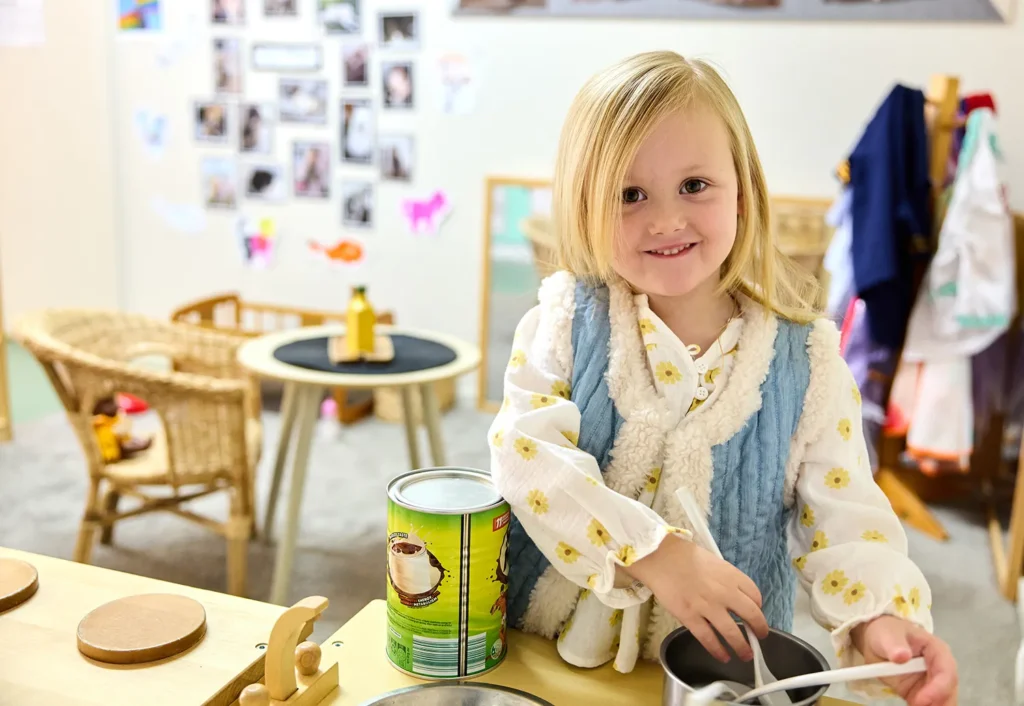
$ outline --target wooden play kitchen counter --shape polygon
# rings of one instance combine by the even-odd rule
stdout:
[[[273,660],[263,658],[273,629],[288,608],[0,547],[0,560],[19,560],[30,563],[38,572],[38,589],[25,602],[0,613],[0,702],[1,706],[82,705],[124,706],[148,705],[189,706],[233,706],[243,688],[260,681]],[[197,645],[174,657],[141,665],[108,664],[85,657],[80,651],[75,637],[84,616],[113,600],[141,594],[169,594],[181,600],[194,599],[205,609],[206,631]],[[473,681],[502,685],[529,692],[558,706],[617,706],[624,703],[657,705],[661,702],[662,672],[656,664],[642,664],[630,675],[619,675],[610,668],[583,670],[567,667],[557,654],[554,643],[538,637],[510,631],[508,657],[498,669]],[[320,645],[319,674],[330,673],[336,664],[339,686],[314,702],[324,706],[359,706],[376,695],[423,683],[394,670],[385,657],[385,602],[376,600]],[[819,706],[844,706],[845,702],[824,698]]]

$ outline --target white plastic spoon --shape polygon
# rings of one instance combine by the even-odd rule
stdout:
[[[679,488],[676,494],[698,539],[698,543],[721,559],[724,558],[715,541],[692,494],[686,488]],[[767,667],[759,642],[752,628],[744,620],[743,624],[753,653],[753,664],[756,687],[762,687],[777,680]],[[786,692],[770,694],[761,699],[762,706],[793,706]]]
[[[926,671],[926,662],[922,656],[901,664],[890,662],[882,662],[807,674],[780,680],[737,696],[739,704],[778,690],[785,690],[862,680],[890,677]]]

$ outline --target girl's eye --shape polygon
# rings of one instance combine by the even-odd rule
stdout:
[[[623,189],[622,196],[623,203],[636,203],[645,199],[643,192],[639,189],[634,187]]]
[[[708,187],[708,183],[701,179],[689,179],[682,184],[681,193],[692,195],[700,193]]]

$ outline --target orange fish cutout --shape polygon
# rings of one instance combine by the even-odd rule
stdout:
[[[314,241],[309,241],[309,248],[314,252],[323,254],[329,261],[350,264],[358,262],[362,260],[364,255],[364,249],[360,243],[350,240],[340,240],[335,245],[327,246]]]

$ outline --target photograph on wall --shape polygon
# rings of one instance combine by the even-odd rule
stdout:
[[[202,187],[204,204],[209,208],[216,208],[233,209],[237,206],[238,178],[238,165],[236,160],[230,157],[214,156],[207,156],[202,159],[201,166]]]
[[[210,0],[211,4],[211,21],[214,24],[225,25],[244,25],[246,21],[246,0]]]
[[[242,93],[242,65],[241,42],[238,38],[214,38],[213,43],[215,89],[217,93],[227,95],[238,95]]]
[[[239,109],[239,148],[242,153],[270,154],[272,150],[272,140],[274,116],[274,109],[272,104],[251,103],[242,103]]]
[[[340,130],[341,162],[364,164],[372,164],[375,141],[375,126],[374,113],[371,101],[367,99],[348,99],[341,102],[341,126]]]
[[[451,0],[455,14],[574,17],[667,18],[737,20],[884,21],[972,21],[1005,22],[1009,20],[1008,3],[1003,0],[784,0],[652,0]]]
[[[116,0],[118,9],[118,28],[123,32],[137,32],[158,31],[163,29],[163,24],[161,0]]]
[[[320,21],[326,32],[340,34],[358,34],[361,30],[361,13],[360,0],[317,0]]]
[[[194,132],[196,141],[214,144],[229,144],[229,126],[228,122],[229,110],[229,104],[225,102],[212,101],[210,102],[195,102],[194,107]]]
[[[397,62],[382,62],[382,78],[384,102],[385,107],[395,109],[410,109],[414,107],[414,89],[413,66],[412,62],[405,61]]]
[[[276,72],[310,72],[320,70],[323,66],[323,51],[321,45],[309,43],[273,43],[261,42],[253,45],[252,52],[252,68],[257,71]]]
[[[329,198],[331,181],[331,157],[329,144],[325,142],[316,142],[296,141],[293,146],[293,192],[296,197],[315,198]]]
[[[243,263],[247,266],[254,269],[265,269],[272,265],[277,243],[277,228],[275,220],[271,218],[256,218],[244,216],[239,216],[236,226],[236,232]]]
[[[388,50],[414,50],[419,48],[420,41],[419,32],[419,21],[417,13],[381,13],[379,22],[380,42],[380,48]]]
[[[437,69],[433,74],[433,78],[436,83],[432,91],[441,113],[453,115],[469,115],[475,110],[477,90],[479,85],[479,61],[462,52],[453,51],[444,53],[437,58]]]
[[[246,198],[273,203],[281,203],[286,199],[287,195],[286,177],[280,164],[264,163],[254,163],[245,166],[244,186]]]
[[[379,140],[380,148],[379,154],[381,178],[387,180],[409,181],[412,179],[414,164],[414,135],[381,135]]]
[[[368,228],[373,227],[373,212],[374,208],[373,189],[373,183],[366,181],[341,181],[342,222],[346,227]]]
[[[328,86],[327,81],[316,79],[304,79],[282,78],[279,85],[279,120],[283,122],[317,124],[325,124],[327,120],[327,102]]]
[[[263,0],[264,10],[265,17],[293,17],[298,16],[298,4],[299,0]]]
[[[369,45],[363,41],[356,43],[347,43],[342,46],[342,58],[343,82],[346,87],[363,87],[369,85]]]

